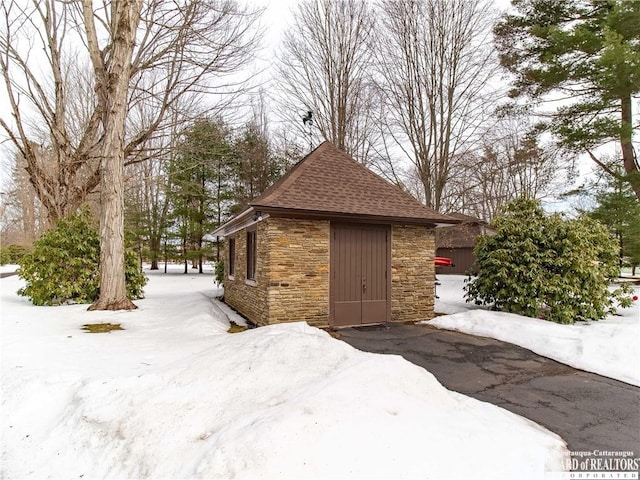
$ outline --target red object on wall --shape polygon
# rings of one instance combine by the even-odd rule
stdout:
[[[452,262],[451,258],[443,257],[434,257],[434,262],[436,266],[452,266]]]

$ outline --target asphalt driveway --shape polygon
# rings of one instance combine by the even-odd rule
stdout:
[[[339,330],[338,335],[342,340],[363,351],[387,354],[397,354],[431,372],[447,388],[499,406],[530,419],[558,434],[567,442],[570,451],[633,451],[637,459],[640,455],[640,388],[591,373],[584,372],[546,358],[520,347],[493,339],[473,336],[457,332],[442,330],[424,325],[389,324],[385,326],[357,327]]]

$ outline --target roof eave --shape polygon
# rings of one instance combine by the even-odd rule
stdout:
[[[438,217],[410,217],[390,216],[371,214],[364,214],[344,212],[325,211],[288,208],[252,204],[252,208],[258,212],[267,213],[272,216],[295,218],[324,219],[364,222],[395,223],[425,225],[433,227],[439,227],[453,225],[460,223],[459,220],[452,218],[451,219]]]
[[[220,226],[209,235],[217,237],[225,237],[231,234],[256,222],[253,218],[254,209],[251,206],[246,209],[231,219]]]

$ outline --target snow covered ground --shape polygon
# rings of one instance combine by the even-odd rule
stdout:
[[[463,289],[465,276],[459,275],[439,275],[440,284],[437,288],[436,312],[448,314],[444,316],[440,316],[426,323],[439,328],[455,330],[475,335],[489,337],[519,345],[534,352],[574,367],[640,386],[640,302],[636,301],[631,308],[619,309],[617,313],[597,322],[579,322],[573,325],[563,325],[513,314],[490,311],[465,302]],[[640,296],[640,287],[635,286],[635,295]]]
[[[19,265],[8,264],[6,265],[0,265],[0,273],[5,273],[14,272],[17,270],[18,266]]]
[[[321,478],[544,478],[544,471],[560,471],[567,456],[565,444],[557,435],[498,407],[444,389],[431,374],[399,357],[363,353],[304,323],[271,326],[228,335],[228,318],[217,302],[212,275],[152,273],[146,289],[147,298],[136,302],[140,308],[132,312],[87,312],[85,306],[36,307],[15,294],[21,283],[16,276],[0,279],[2,319],[1,359],[2,447],[0,478]],[[94,334],[81,331],[83,323],[120,322],[125,330]]]

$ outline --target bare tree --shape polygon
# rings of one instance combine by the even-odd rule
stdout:
[[[125,203],[125,223],[128,232],[135,233],[139,248],[144,244],[148,247],[148,257],[151,263],[150,270],[157,270],[161,251],[162,238],[165,237],[168,224],[169,200],[167,193],[170,187],[167,167],[176,151],[173,145],[165,145],[164,150],[158,145],[154,145],[155,154],[142,161],[129,165],[125,170],[125,186],[126,190]]]
[[[0,202],[2,206],[0,221],[2,225],[2,234],[0,240],[0,244],[14,243],[24,245],[31,245],[48,226],[46,210],[38,198],[26,172],[23,157],[15,156],[10,172],[2,188]]]
[[[101,136],[96,145],[100,161],[100,292],[98,300],[88,309],[93,310],[116,310],[137,308],[127,297],[124,270],[124,188],[125,132],[131,64],[142,4],[142,0],[126,0],[111,3],[110,11],[104,10],[109,35],[106,44],[101,45],[98,33],[92,0],[82,0],[82,9],[88,50],[94,70],[97,98],[96,119],[102,126]]]
[[[571,173],[571,158],[561,157],[556,146],[542,143],[536,136],[527,120],[521,117],[505,117],[483,134],[478,152],[471,152],[455,161],[454,173],[456,180],[447,187],[447,210],[465,213],[488,221],[498,214],[502,206],[516,198],[541,199],[556,193],[561,179]]]
[[[489,82],[497,67],[491,44],[491,11],[481,0],[381,0],[382,25],[377,58],[379,86],[388,110],[386,121],[387,132],[395,141],[397,150],[412,163],[422,185],[426,205],[437,210],[441,208],[446,187],[451,178],[452,159],[474,149],[478,130],[492,110]]]
[[[98,131],[88,132],[84,139],[82,134],[78,135],[90,121],[88,117],[80,120],[80,124],[74,122],[81,110],[71,110],[68,96],[72,95],[73,86],[78,86],[77,71],[68,59],[73,55],[63,53],[63,45],[74,25],[70,8],[57,5],[52,1],[29,4],[11,1],[2,4],[3,24],[0,33],[0,67],[12,118],[0,118],[0,124],[25,162],[29,178],[40,200],[45,207],[52,222],[76,208],[99,182],[98,156],[93,149],[97,140]],[[49,70],[45,76],[40,74],[47,66]],[[93,125],[98,123],[95,117]]]
[[[294,14],[294,24],[285,32],[278,70],[278,86],[281,90],[280,99],[285,117],[284,121],[292,122],[302,135],[306,135],[301,119],[301,115],[311,112],[313,125],[318,130],[321,137],[358,159],[365,159],[373,129],[373,121],[370,113],[373,94],[371,78],[372,56],[370,42],[374,28],[374,16],[368,3],[361,0],[302,0]]]
[[[188,118],[184,112],[198,112],[198,104],[203,102],[202,95],[190,94],[181,97],[177,108],[172,109],[171,114],[172,118],[168,118],[166,131],[159,132],[144,143],[145,151],[138,154],[136,162],[129,162],[125,169],[126,184],[125,211],[125,223],[129,229],[137,234],[139,245],[146,243],[152,270],[157,270],[162,247],[162,239],[166,240],[169,226],[171,178],[169,174],[170,167],[180,152],[181,133]],[[128,127],[131,131],[140,131],[154,119],[156,113],[148,103],[139,103],[129,110]]]
[[[126,298],[124,287],[122,180],[123,164],[145,160],[149,152],[150,139],[166,133],[183,96],[193,93],[238,93],[240,85],[231,76],[251,58],[259,36],[254,26],[258,13],[239,8],[232,0],[187,0],[179,4],[157,0],[126,0],[115,2],[33,0],[28,7],[18,1],[3,2],[4,23],[0,35],[0,68],[14,121],[0,118],[0,123],[15,147],[27,161],[29,174],[40,199],[54,219],[71,211],[100,183],[101,207],[101,271],[100,298],[91,308],[100,309],[134,308]],[[67,76],[65,58],[84,58],[90,58],[93,92],[82,125],[71,127]],[[126,131],[127,113],[142,103],[156,113],[138,131]],[[43,139],[34,135],[33,124],[46,125],[47,137]],[[45,49],[45,59],[33,58],[38,44]],[[49,152],[55,162],[46,162],[41,151]],[[47,66],[48,72],[41,77],[42,65]],[[72,45],[83,46],[75,52]]]

